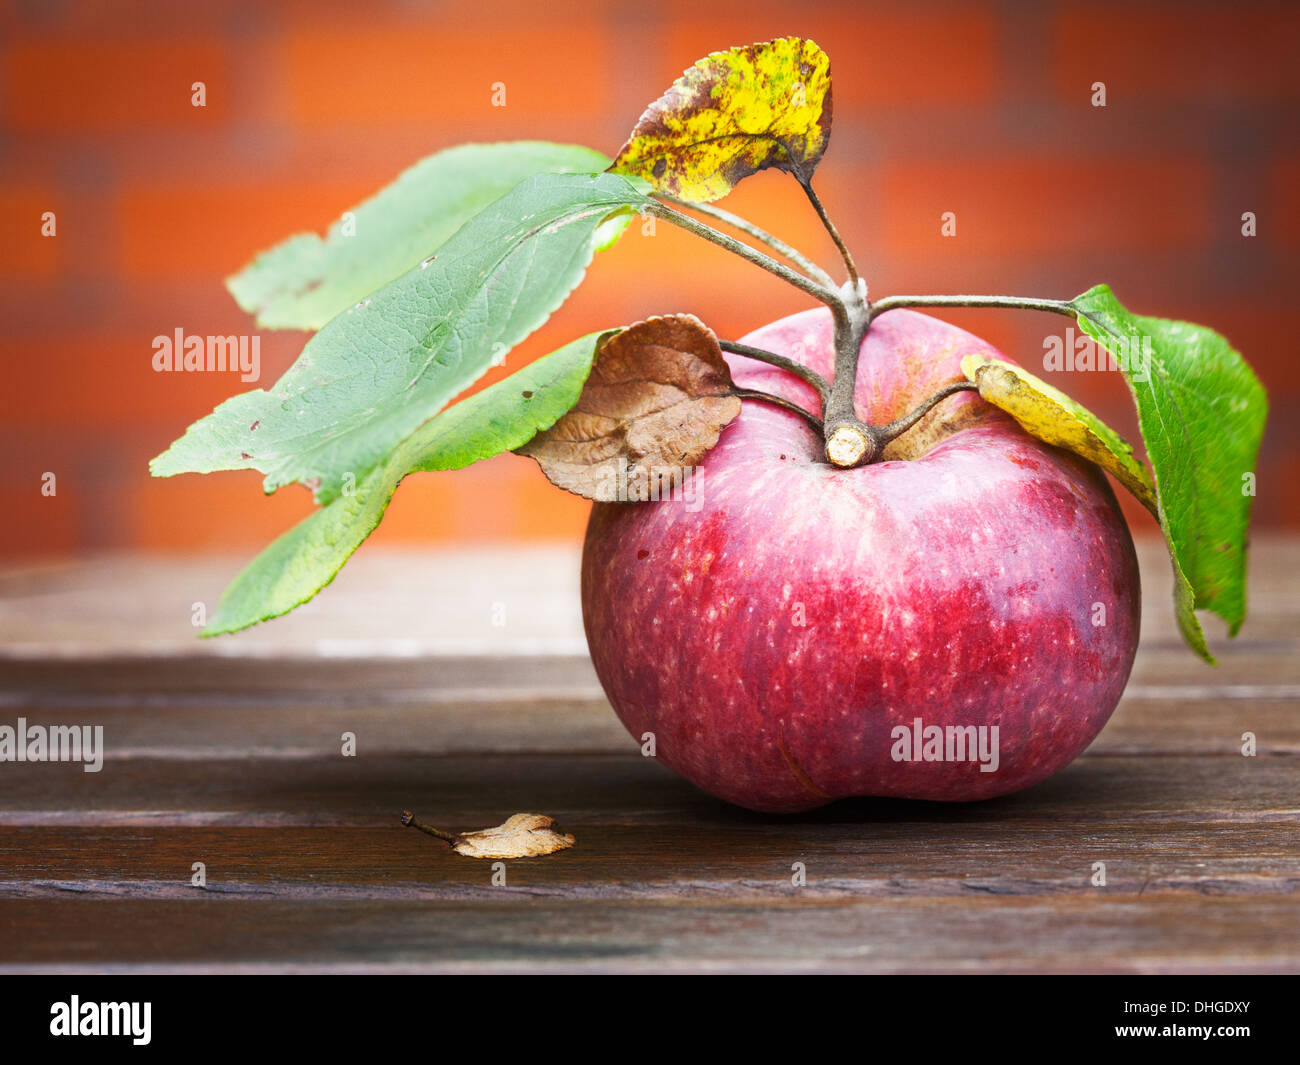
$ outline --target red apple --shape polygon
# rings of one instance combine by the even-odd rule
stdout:
[[[583,616],[595,669],[618,716],[638,742],[653,732],[656,758],[704,790],[760,812],[801,812],[850,795],[977,801],[1039,782],[1074,759],[1100,731],[1120,699],[1134,658],[1139,630],[1139,575],[1130,535],[1105,477],[1093,465],[1034,439],[972,392],[947,399],[886,451],[886,461],[843,471],[826,463],[821,439],[796,414],[750,399],[694,473],[692,500],[596,504],[587,530],[582,569]],[[855,396],[859,418],[880,426],[900,417],[945,385],[961,379],[960,359],[971,352],[1006,358],[966,331],[921,314],[896,309],[877,318],[863,343]],[[774,322],[744,339],[750,345],[787,355],[830,377],[833,361],[831,315],[821,308]],[[729,355],[737,384],[776,393],[818,411],[814,391],[784,370]]]

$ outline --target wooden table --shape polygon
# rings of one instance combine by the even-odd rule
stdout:
[[[1158,544],[1141,544],[1145,593],[1142,648],[1123,703],[1090,751],[1054,778],[1021,794],[968,807],[861,799],[793,818],[753,815],[705,796],[641,754],[603,699],[586,656],[577,604],[575,550],[393,554],[364,550],[321,598],[295,615],[232,639],[195,641],[195,603],[211,606],[239,559],[119,557],[0,572],[0,723],[103,724],[107,756],[99,774],[75,764],[0,763],[0,971],[1143,971],[1298,971],[1300,952],[1300,541],[1262,540],[1253,554],[1251,618],[1237,642],[1215,641],[1222,668],[1203,667],[1179,644],[1168,605],[1169,575]],[[485,828],[520,810],[552,814],[579,839],[575,850],[507,865],[505,886],[493,886],[491,864],[464,858],[398,822],[403,808],[447,829]],[[1257,736],[1257,756],[1241,755],[1244,732]],[[791,884],[793,863],[805,863],[807,886]],[[345,732],[356,734],[356,757],[341,754]],[[205,863],[206,887],[192,885],[194,862]],[[1094,885],[1094,862],[1105,862],[1106,886]]]

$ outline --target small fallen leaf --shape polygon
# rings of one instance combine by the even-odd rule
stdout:
[[[475,832],[462,833],[452,845],[453,850],[467,857],[496,859],[541,856],[572,847],[576,837],[554,830],[555,820],[549,816],[518,812],[509,818],[502,825]]]
[[[691,202],[707,203],[726,195],[741,180],[769,166],[788,171],[806,185],[826,149],[831,127],[831,86],[829,58],[815,42],[794,36],[714,53],[696,62],[642,115],[610,169],[614,172],[643,178],[655,188]]]
[[[600,346],[590,375],[575,408],[516,452],[536,459],[549,481],[582,497],[599,501],[640,501],[664,497],[681,488],[692,469],[716,442],[722,429],[740,413],[741,406],[715,334],[692,315],[677,315],[647,319],[609,337]]]
[[[518,813],[511,816],[502,824],[489,829],[467,832],[454,835],[422,824],[409,812],[404,812],[401,819],[404,824],[446,841],[456,853],[469,857],[483,859],[509,859],[542,856],[573,847],[576,841],[574,836],[554,829],[555,819],[545,815],[529,813]]]
[[[1132,447],[1108,426],[1089,411],[1050,385],[1019,367],[984,355],[969,355],[962,359],[962,370],[970,380],[977,384],[982,398],[1010,414],[1031,435],[1050,444],[1066,449],[1096,464],[1117,478],[1159,520],[1155,489],[1149,471],[1134,454]]]

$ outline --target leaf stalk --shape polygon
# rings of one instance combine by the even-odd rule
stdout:
[[[744,233],[750,237],[764,244],[796,266],[811,278],[828,289],[837,288],[834,279],[815,262],[779,238],[744,218],[710,204],[696,203],[681,199],[664,192],[655,192],[655,197],[667,202],[711,217]]]
[[[805,276],[748,245],[662,203],[652,202],[646,208],[650,213],[727,250],[773,274],[835,309],[843,303],[840,293]]]

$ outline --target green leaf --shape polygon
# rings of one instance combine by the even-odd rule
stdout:
[[[1238,632],[1246,614],[1246,553],[1253,490],[1246,490],[1253,477],[1267,414],[1266,393],[1252,370],[1222,336],[1205,327],[1184,322],[1133,315],[1120,304],[1106,285],[1098,285],[1071,301],[1081,328],[1114,356],[1136,400],[1139,424],[1157,487],[1159,521],[1169,547],[1175,575],[1175,601],[1180,631],[1201,657],[1213,663],[1194,610],[1206,609],[1226,620],[1231,636]]]
[[[254,390],[225,401],[150,464],[154,476],[253,468],[264,472],[266,492],[297,481],[307,485],[321,504],[335,499],[348,473],[358,481],[404,439],[540,325],[582,279],[597,240],[608,239],[607,217],[648,207],[643,182],[618,175],[541,175],[530,177],[463,226],[436,255],[331,321],[308,342],[298,360],[269,391]]]
[[[355,485],[272,543],[229,585],[202,636],[212,636],[233,632],[286,613],[311,599],[333,579],[347,560],[378,525],[400,481],[410,472],[458,469],[527,443],[540,430],[547,429],[577,402],[603,334],[590,334],[536,361],[502,381],[462,401],[425,423]]]
[[[242,310],[255,315],[262,328],[317,329],[370,293],[409,270],[442,246],[464,223],[526,178],[541,172],[595,173],[605,169],[610,161],[599,152],[577,146],[523,141],[459,146],[431,155],[403,172],[394,182],[349,212],[331,227],[323,241],[316,233],[300,233],[264,252],[226,283]]]
[[[664,95],[644,112],[610,169],[644,178],[659,190],[696,203],[710,202],[727,194],[741,180],[765,168],[774,167],[793,173],[806,186],[829,143],[832,107],[829,59],[816,43],[794,36],[711,54],[695,63]]]
[[[1010,414],[1031,435],[1055,446],[1067,449],[1094,463],[1113,475],[1158,519],[1157,499],[1150,473],[1134,454],[1131,446],[1094,414],[1052,386],[1020,367],[989,356],[972,354],[962,358],[961,366],[968,379],[976,383],[982,398]]]

